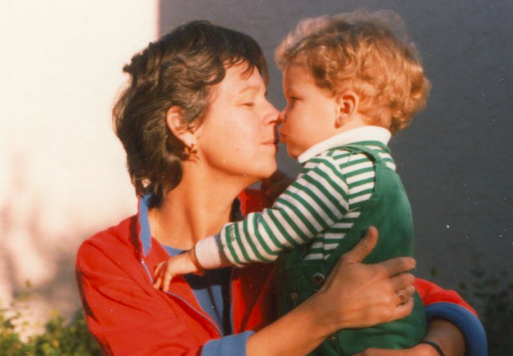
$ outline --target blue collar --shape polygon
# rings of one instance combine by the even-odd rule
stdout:
[[[138,207],[138,224],[140,228],[139,235],[139,239],[142,249],[142,255],[139,257],[142,259],[148,256],[152,246],[152,238],[148,215],[149,211],[150,202],[153,194],[147,194],[140,197]],[[241,208],[241,204],[239,199],[235,199],[232,206],[232,221],[240,220],[242,217]]]

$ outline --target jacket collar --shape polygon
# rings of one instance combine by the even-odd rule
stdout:
[[[152,238],[150,226],[149,221],[149,206],[152,196],[151,194],[147,194],[139,198],[138,208],[137,223],[137,228],[139,247],[139,259],[141,260],[147,257],[152,247]],[[232,221],[236,221],[242,219],[241,204],[240,199],[235,199],[232,206]]]
[[[137,220],[138,224],[138,229],[137,229],[140,246],[139,253],[140,253],[139,257],[141,260],[148,256],[151,249],[152,240],[148,214],[149,210],[149,203],[151,198],[151,194],[147,194],[139,198]]]
[[[354,143],[362,141],[376,141],[380,142],[385,146],[387,145],[391,137],[391,132],[382,127],[374,126],[364,126],[343,132],[327,139],[311,147],[301,154],[298,158],[299,163],[303,164],[312,158],[329,149]]]

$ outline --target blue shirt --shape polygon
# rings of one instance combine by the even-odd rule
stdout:
[[[248,338],[254,333],[249,331],[234,335],[230,335],[232,332],[230,298],[231,274],[231,268],[220,268],[222,269],[207,270],[204,276],[198,276],[193,274],[189,274],[184,276],[192,290],[195,297],[198,303],[201,307],[216,323],[221,331],[223,336],[221,339],[211,340],[205,344],[202,350],[201,356],[241,355],[242,356],[246,355],[246,346]],[[163,245],[170,256],[177,256],[185,251],[178,249],[169,246]]]
[[[204,276],[200,276],[192,274],[188,274],[184,276],[192,290],[195,297],[198,303],[202,308],[217,324],[223,335],[229,335],[232,331],[230,313],[230,286],[231,268],[220,268],[222,269],[206,270]],[[169,246],[163,245],[170,256],[177,256],[185,251]]]

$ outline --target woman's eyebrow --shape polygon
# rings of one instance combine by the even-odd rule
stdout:
[[[252,91],[256,92],[260,90],[260,86],[258,85],[250,85],[243,87],[238,93],[238,94],[242,94],[246,92],[250,92]]]

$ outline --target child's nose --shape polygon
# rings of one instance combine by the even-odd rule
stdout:
[[[278,118],[278,124],[282,124],[285,120],[286,116],[285,118],[285,110],[284,110],[280,112]]]

